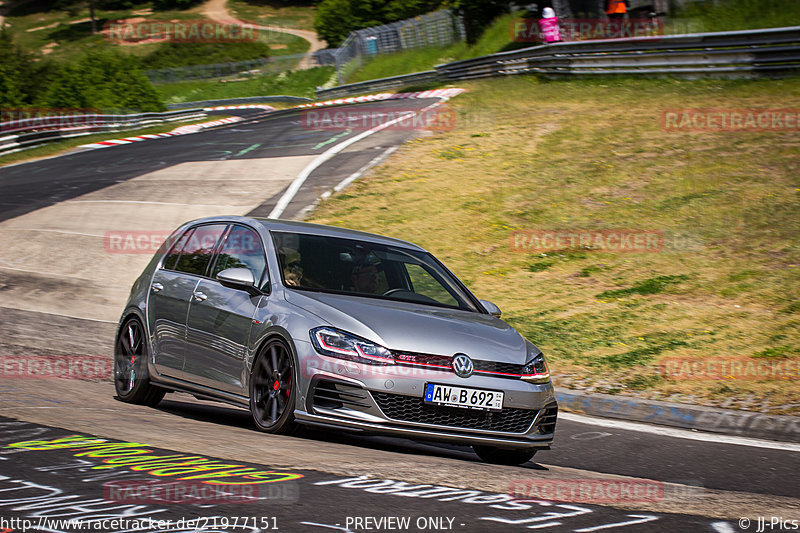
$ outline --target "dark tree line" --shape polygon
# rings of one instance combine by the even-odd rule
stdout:
[[[63,63],[45,60],[26,53],[15,45],[7,32],[0,32],[0,108],[41,107],[66,108],[92,108],[106,110],[128,110],[157,111],[164,108],[152,85],[140,69],[136,58],[102,47],[90,50],[73,62]]]
[[[314,24],[315,28],[320,37],[328,42],[331,47],[339,46],[350,32],[355,30],[384,24],[410,18],[443,8],[450,9],[463,17],[468,40],[473,43],[496,16],[508,11],[509,3],[505,1],[487,0],[392,0],[388,1],[376,0],[323,0],[318,4]]]

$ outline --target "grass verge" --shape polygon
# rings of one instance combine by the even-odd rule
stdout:
[[[800,24],[800,3],[795,0],[727,0],[723,2],[700,2],[687,4],[685,9],[676,13],[676,18],[696,21],[697,31],[713,32],[789,26]]]
[[[268,26],[273,26],[314,31],[313,23],[315,12],[315,7],[310,1],[306,4],[298,3],[292,3],[295,5],[287,5],[282,1],[260,0],[228,0],[228,9],[237,19]]]
[[[782,108],[800,109],[800,79],[776,81],[701,81],[606,79],[548,82],[530,76],[464,83],[469,92],[452,101],[457,126],[449,132],[434,132],[404,146],[383,166],[320,205],[311,221],[376,232],[420,243],[447,263],[478,296],[495,301],[504,310],[504,318],[547,353],[558,386],[777,413],[800,414],[800,305],[800,135],[796,129],[722,132],[667,131],[661,127],[662,110],[693,108],[758,108],[777,101]],[[567,246],[558,250],[513,251],[513,230],[611,230],[660,231],[664,240],[660,251],[619,253]],[[793,375],[734,378],[715,367],[693,379],[673,378],[662,370],[672,362],[684,360],[702,365],[741,358],[747,364],[767,364],[793,370]]]
[[[309,43],[305,39],[279,31],[260,31],[257,42],[245,41],[234,43],[189,43],[181,42],[147,43],[131,45],[120,45],[109,41],[100,34],[92,34],[88,6],[79,4],[69,10],[49,9],[29,12],[24,9],[12,10],[12,15],[7,18],[8,26],[15,43],[27,51],[44,55],[48,58],[59,60],[74,60],[89,48],[108,47],[139,57],[148,57],[143,68],[153,68],[234,61],[287,54],[300,54],[308,51]],[[163,22],[181,20],[197,21],[203,18],[199,7],[185,10],[153,11],[148,3],[141,3],[124,10],[107,10],[99,9],[95,11],[98,29],[102,30],[107,23],[122,19],[131,19]]]
[[[346,82],[351,83],[429,70],[433,69],[435,65],[489,54],[509,49],[530,46],[530,43],[512,43],[509,29],[512,21],[520,15],[508,14],[502,16],[495,20],[474,45],[470,46],[463,42],[458,43],[445,47],[430,47],[376,56],[359,68],[351,67],[350,71],[345,71]]]
[[[166,104],[196,101],[254,96],[273,95],[285,95],[314,97],[316,87],[322,85],[332,76],[334,71],[333,67],[318,67],[311,69],[269,75],[241,81],[234,81],[204,80],[159,84],[154,86],[162,101]]]

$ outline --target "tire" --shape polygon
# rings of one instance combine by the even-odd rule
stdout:
[[[148,352],[144,329],[138,318],[131,317],[124,322],[117,335],[114,359],[114,383],[118,399],[124,402],[155,407],[163,398],[166,391],[150,383],[147,364]]]
[[[266,343],[257,356],[249,379],[250,412],[257,429],[263,432],[274,434],[293,434],[297,429],[294,417],[294,407],[297,391],[294,358],[288,346],[281,339],[275,338]]]
[[[479,446],[477,445],[472,448],[478,456],[485,462],[494,464],[505,465],[520,465],[525,463],[532,459],[537,450],[535,449],[509,449],[486,446]]]

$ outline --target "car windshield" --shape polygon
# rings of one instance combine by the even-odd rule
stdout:
[[[350,239],[288,232],[272,232],[281,270],[281,275],[285,286],[296,289],[342,294],[346,294],[390,300],[396,300],[471,311],[478,311],[471,296],[464,290],[459,282],[430,254],[405,248]]]

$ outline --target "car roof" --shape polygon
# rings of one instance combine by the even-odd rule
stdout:
[[[366,232],[333,226],[288,220],[257,217],[229,216],[215,216],[192,221],[191,224],[210,222],[237,222],[244,223],[254,226],[261,226],[265,231],[291,232],[323,236],[354,239],[369,242],[403,247],[421,251],[426,251],[419,246],[404,240],[388,237]]]

